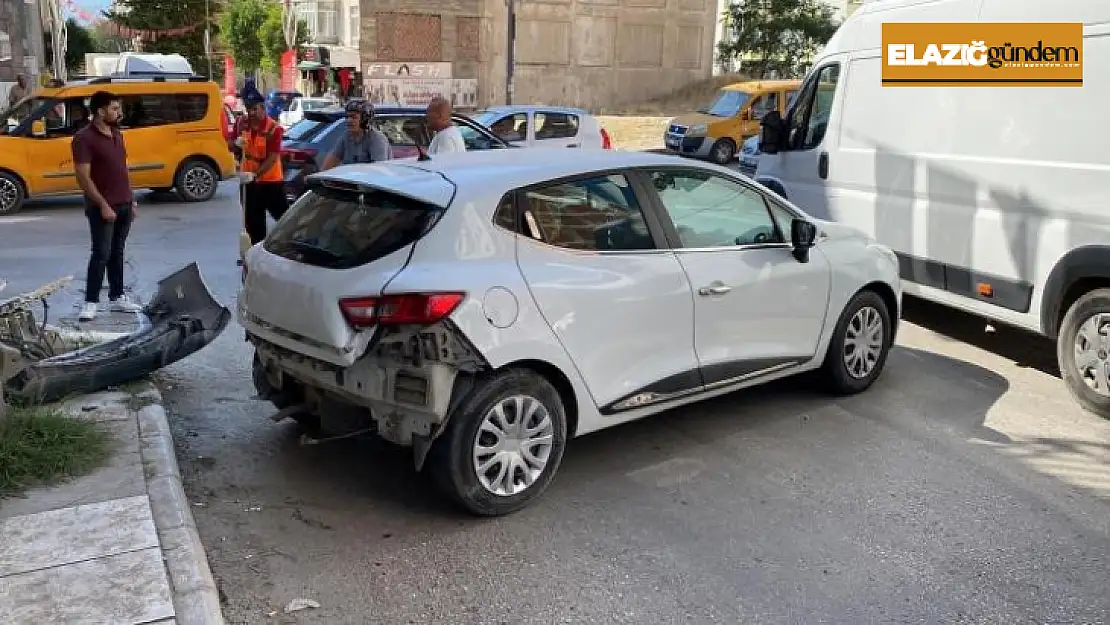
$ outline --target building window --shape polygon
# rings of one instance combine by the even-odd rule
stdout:
[[[12,56],[11,39],[7,32],[0,31],[0,61],[10,61]]]
[[[359,8],[356,6],[350,6],[348,9],[348,30],[347,41],[349,46],[358,48],[360,39],[360,19]]]
[[[339,8],[337,3],[331,2],[320,2],[318,6],[317,21],[317,28],[315,42],[325,44],[334,44],[339,42]]]

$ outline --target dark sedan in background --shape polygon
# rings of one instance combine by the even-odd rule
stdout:
[[[285,180],[285,193],[291,203],[303,193],[305,176],[318,171],[327,156],[347,130],[344,110],[340,106],[306,113],[304,118],[285,131],[282,147],[282,158]],[[417,145],[426,148],[429,144],[433,133],[426,127],[425,107],[375,107],[374,127],[384,133],[391,143],[393,159],[419,156]],[[460,129],[468,150],[502,149],[510,146],[482,125],[461,114],[453,114],[453,120]]]

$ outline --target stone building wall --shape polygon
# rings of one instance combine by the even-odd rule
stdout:
[[[599,108],[641,101],[670,92],[711,75],[717,0],[529,0],[518,3],[517,18],[514,103],[557,104]],[[361,0],[361,55],[364,66],[376,61],[452,61],[454,78],[477,78],[480,106],[505,102],[508,11],[504,0]]]

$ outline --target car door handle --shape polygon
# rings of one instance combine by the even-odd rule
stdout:
[[[700,296],[721,295],[725,294],[731,291],[733,287],[721,284],[702,287],[698,289],[698,293]]]
[[[572,148],[577,148],[581,146],[578,144],[569,144],[565,147]]]
[[[819,156],[818,169],[818,174],[821,179],[827,179],[829,170],[829,155],[827,151],[822,151]]]

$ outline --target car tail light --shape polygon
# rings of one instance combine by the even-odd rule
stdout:
[[[612,144],[610,136],[608,132],[603,128],[601,128],[600,131],[602,139],[602,148],[608,150],[612,150]]]
[[[283,148],[281,154],[289,164],[301,164],[313,162],[317,154],[317,150],[312,149]]]
[[[340,300],[339,305],[346,320],[354,329],[378,325],[432,325],[446,318],[458,307],[465,298],[465,293],[457,292],[440,292],[436,293],[411,293],[371,297],[359,297]]]

